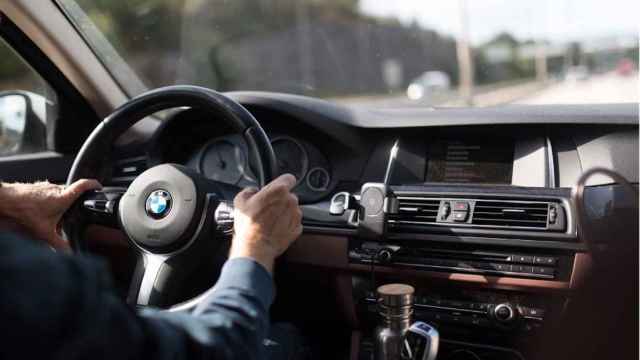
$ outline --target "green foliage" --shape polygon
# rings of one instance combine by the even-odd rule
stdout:
[[[17,81],[22,78],[23,78],[30,72],[30,68],[23,62],[19,60],[19,58],[11,48],[2,41],[0,41],[0,78],[4,83],[8,82]]]

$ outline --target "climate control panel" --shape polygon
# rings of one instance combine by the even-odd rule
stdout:
[[[526,299],[491,298],[479,299],[470,299],[466,296],[459,298],[454,295],[447,297],[439,295],[422,295],[418,293],[414,298],[414,320],[425,321],[438,326],[462,326],[480,329],[485,328],[490,328],[499,330],[531,332],[541,328],[543,324],[546,310],[545,306],[538,304],[529,304]],[[375,313],[377,300],[373,291],[368,291],[362,302],[365,306],[370,315]]]

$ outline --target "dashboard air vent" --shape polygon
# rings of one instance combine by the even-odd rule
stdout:
[[[419,194],[414,195],[402,194],[397,197],[398,211],[388,214],[387,223],[391,231],[424,233],[458,231],[484,233],[495,231],[509,231],[564,232],[567,228],[567,210],[561,199],[546,199],[542,200],[513,197],[499,197],[491,198],[486,195],[482,198],[464,197],[446,197],[437,195]]]
[[[438,215],[440,203],[440,199],[431,199],[407,197],[399,197],[398,213],[390,216],[389,223],[410,224],[422,224],[435,223]]]
[[[501,201],[479,200],[475,202],[471,224],[500,227],[535,228],[543,229],[547,228],[549,214],[550,204],[545,202],[511,201]]]

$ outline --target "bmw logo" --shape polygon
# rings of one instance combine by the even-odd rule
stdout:
[[[170,212],[172,204],[172,198],[169,192],[165,190],[154,190],[147,198],[145,207],[147,215],[155,219],[159,219],[163,218]]]

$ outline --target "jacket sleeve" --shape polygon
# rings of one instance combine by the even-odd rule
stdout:
[[[0,353],[0,358],[19,357],[23,358],[96,359],[108,358],[131,359],[144,358],[165,359],[264,359],[263,340],[267,334],[269,322],[268,311],[275,295],[271,276],[261,265],[248,258],[230,259],[224,266],[215,288],[193,313],[171,313],[148,309],[138,313],[122,301],[112,288],[105,265],[90,258],[58,254],[29,240],[21,239],[14,235],[0,234],[0,313],[6,329]]]

